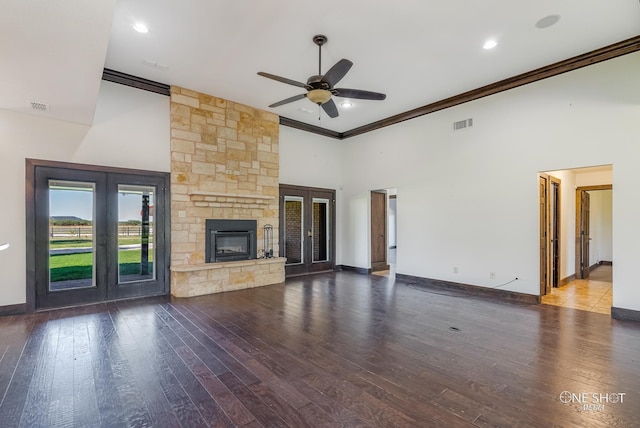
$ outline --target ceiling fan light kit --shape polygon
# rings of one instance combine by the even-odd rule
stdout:
[[[387,96],[382,93],[373,92],[356,89],[337,88],[333,87],[343,78],[353,65],[352,62],[346,59],[342,59],[333,66],[323,75],[321,69],[321,47],[327,42],[328,38],[323,35],[317,35],[313,37],[313,42],[319,47],[318,74],[308,78],[306,84],[301,82],[264,72],[258,72],[258,75],[287,84],[307,89],[307,94],[300,94],[274,103],[268,106],[273,108],[305,98],[318,105],[332,118],[338,117],[338,112],[336,104],[331,98],[333,96],[369,100],[384,100]]]
[[[331,92],[327,90],[323,89],[311,89],[307,94],[307,98],[311,101],[316,104],[321,105],[325,103],[331,99]]]

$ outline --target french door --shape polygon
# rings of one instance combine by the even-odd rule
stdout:
[[[280,255],[286,257],[285,270],[286,276],[300,275],[317,272],[333,270],[335,262],[335,190],[322,189],[288,185],[280,185]]]
[[[28,242],[27,267],[28,293],[34,293],[32,309],[51,308],[140,296],[163,294],[168,293],[168,244],[166,211],[168,174],[112,169],[97,167],[89,169],[67,164],[55,164],[48,162],[30,161],[26,168],[32,168],[31,190],[28,194]]]

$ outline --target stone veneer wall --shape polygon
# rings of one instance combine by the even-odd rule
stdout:
[[[279,117],[274,114],[216,97],[173,86],[171,92],[171,248],[172,295],[188,296],[280,282],[284,280],[284,259],[267,263],[239,264],[236,269],[231,269],[232,264],[205,264],[205,220],[209,218],[226,219],[257,219],[258,255],[263,249],[263,226],[270,223],[274,228],[274,254],[278,254],[279,141]]]

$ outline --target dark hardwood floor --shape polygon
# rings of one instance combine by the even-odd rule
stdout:
[[[417,287],[386,277],[341,272],[288,280],[286,284],[188,299],[151,298],[0,318],[0,427],[208,427],[321,427],[325,426],[418,427],[496,426],[509,427],[631,427],[640,425],[640,324],[613,320],[607,315],[545,305],[519,305]]]

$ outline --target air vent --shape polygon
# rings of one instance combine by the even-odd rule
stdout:
[[[470,118],[469,119],[458,121],[453,123],[453,131],[458,131],[463,129],[468,128],[473,126],[473,120],[474,119]]]
[[[30,102],[32,109],[39,111],[47,111],[49,110],[49,106],[47,104],[38,102]]]
[[[151,67],[159,69],[163,71],[165,71],[169,69],[168,65],[155,61],[146,58],[144,59],[143,60],[143,64]]]

